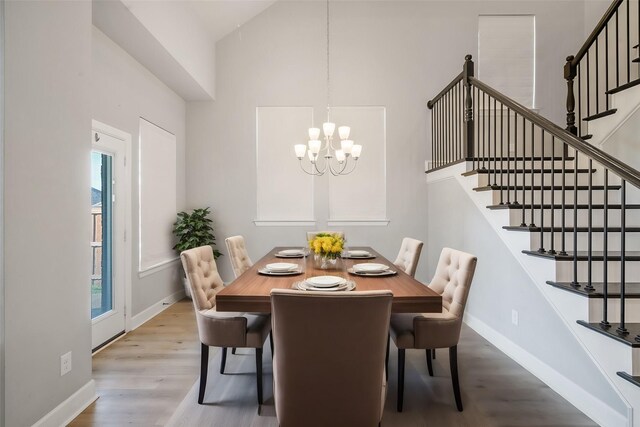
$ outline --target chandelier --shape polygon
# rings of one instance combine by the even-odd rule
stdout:
[[[326,2],[326,29],[327,95],[327,121],[323,123],[322,128],[323,136],[320,140],[321,129],[314,127],[308,129],[308,144],[295,144],[294,149],[302,170],[309,175],[322,176],[328,171],[334,176],[351,174],[355,168],[362,151],[362,147],[349,138],[351,130],[349,126],[338,126],[339,146],[334,137],[336,125],[330,118],[330,57],[329,53],[330,43],[329,0]],[[305,169],[303,162],[306,154],[311,165],[309,170]],[[320,165],[320,157],[324,158],[323,165]],[[348,161],[353,158],[353,162]]]

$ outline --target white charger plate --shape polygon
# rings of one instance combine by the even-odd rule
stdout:
[[[289,256],[295,256],[304,255],[304,252],[300,249],[286,249],[278,252],[278,255]]]
[[[349,250],[348,252],[347,250],[347,255],[353,257],[366,257],[371,256],[371,253],[365,250]]]
[[[397,274],[397,271],[393,270],[387,270],[379,272],[361,272],[355,271],[351,268],[347,270],[350,274],[356,275],[362,277],[375,277],[392,276]]]
[[[329,288],[321,288],[313,286],[309,284],[304,281],[295,283],[293,287],[296,289],[306,291],[321,291],[325,292],[348,291],[355,289],[356,285],[354,281],[346,281],[342,284],[335,287]]]
[[[389,266],[383,264],[373,263],[362,263],[358,264],[354,264],[353,267],[354,272],[370,273],[381,272],[388,270]]]
[[[298,265],[293,263],[270,263],[265,266],[265,269],[272,272],[284,272],[293,270],[298,268]]]
[[[319,288],[330,288],[335,287],[342,284],[346,282],[344,278],[336,276],[324,275],[326,276],[317,276],[309,278],[305,281],[314,287]]]
[[[272,271],[265,269],[259,269],[257,273],[270,276],[286,276],[302,274],[302,270],[300,269],[296,269],[284,271]]]

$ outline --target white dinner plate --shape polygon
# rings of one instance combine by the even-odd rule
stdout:
[[[362,263],[353,265],[353,269],[355,272],[359,272],[372,273],[385,271],[389,269],[389,266],[383,264],[373,263]]]
[[[294,288],[305,291],[321,291],[325,292],[330,291],[328,292],[343,291],[349,291],[355,289],[355,282],[351,281],[345,281],[344,283],[334,287],[328,288],[322,288],[316,287],[307,283],[308,282],[302,281],[304,282],[297,282],[294,286]]]
[[[296,269],[284,271],[273,271],[265,269],[259,269],[257,273],[270,276],[284,276],[297,275],[302,273],[302,269]]]
[[[279,255],[288,256],[293,256],[304,255],[304,252],[300,249],[286,249],[278,252]]]
[[[305,281],[314,287],[321,288],[328,288],[335,287],[344,283],[345,283],[345,279],[341,277],[335,276],[331,276],[328,275],[324,276],[318,276],[309,278]]]
[[[272,263],[266,265],[265,268],[270,271],[275,272],[284,272],[299,268],[297,264],[289,263]]]
[[[353,257],[366,257],[371,256],[371,253],[365,250],[349,250],[348,252],[347,250],[347,255]]]
[[[379,272],[368,272],[356,271],[352,268],[351,268],[347,270],[350,274],[353,274],[362,277],[375,277],[392,276],[397,274],[397,271],[393,270],[387,270]]]

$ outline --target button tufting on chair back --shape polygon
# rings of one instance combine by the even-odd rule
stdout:
[[[246,247],[244,237],[239,235],[230,237],[225,240],[235,277],[238,277],[253,266],[253,263],[249,257]]]
[[[450,314],[456,317],[462,317],[467,299],[469,289],[474,273],[477,261],[476,257],[467,253],[448,248],[444,248],[441,253],[434,277],[428,287],[441,294],[443,306]]]
[[[394,263],[394,265],[401,269],[410,276],[414,277],[417,267],[423,245],[423,242],[418,240],[407,237],[403,239],[400,251]]]
[[[215,307],[215,296],[223,287],[223,282],[218,272],[211,245],[197,248],[182,252],[181,255],[182,263],[189,280],[193,300],[197,310],[206,310]]]

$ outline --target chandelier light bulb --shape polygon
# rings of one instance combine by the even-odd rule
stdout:
[[[345,153],[341,150],[336,150],[335,153],[336,160],[340,163],[342,163],[345,161],[346,157]]]
[[[360,157],[362,149],[362,145],[356,144],[357,145],[353,145],[351,150],[351,154],[354,159],[358,159]]]
[[[340,126],[338,129],[339,135],[341,140],[345,140],[349,138],[350,132],[350,127],[348,126]]]
[[[344,139],[341,142],[341,148],[344,154],[349,156],[352,152],[352,150],[354,143],[352,140]],[[343,127],[339,128],[342,129],[342,128]]]
[[[296,155],[297,158],[301,160],[304,156],[305,156],[307,147],[303,144],[296,144],[294,147]]]
[[[315,157],[314,153],[313,153],[309,150],[307,153],[309,159],[312,164],[315,163]]]
[[[315,155],[316,154],[318,154],[321,148],[322,142],[319,140],[310,140],[308,144],[309,146],[309,151]]]
[[[310,141],[311,140],[318,140],[320,136],[320,129],[318,128],[309,128],[308,133]]]
[[[334,133],[335,129],[335,123],[330,122],[327,122],[323,123],[323,131],[325,136],[328,137],[332,137]]]

